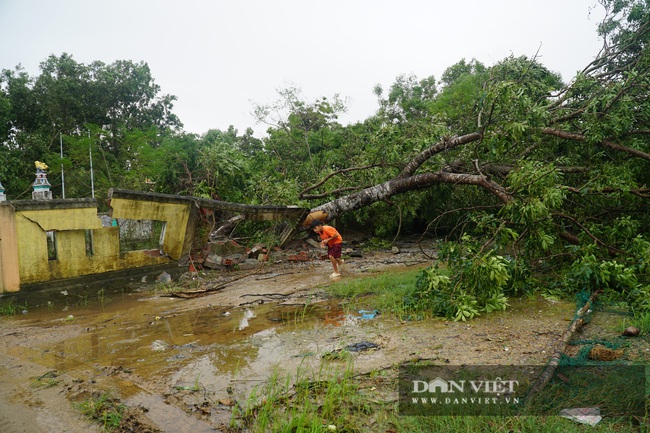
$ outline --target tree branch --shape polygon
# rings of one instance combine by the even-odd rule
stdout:
[[[358,171],[381,166],[384,164],[371,164],[361,167],[354,167],[338,170],[328,175],[322,180],[316,184],[306,188],[300,192],[300,197],[305,199],[304,195],[308,192],[321,186],[334,176],[353,171]],[[317,196],[313,196],[313,198],[321,198],[327,194]]]
[[[484,176],[469,174],[450,173],[442,171],[431,173],[424,173],[406,177],[397,177],[381,184],[370,187],[356,193],[336,199],[323,205],[316,207],[312,211],[321,211],[327,213],[329,221],[346,212],[356,210],[405,192],[424,189],[436,184],[456,184],[480,186],[493,194],[503,202],[508,203],[512,198],[502,186]]]
[[[302,199],[308,200],[315,199],[319,199],[333,195],[337,195],[339,193],[351,191],[355,191],[364,188],[368,187],[345,187],[337,189],[320,194],[306,195],[305,196],[302,192],[299,197]]]
[[[449,149],[475,141],[482,139],[482,133],[475,132],[470,134],[444,139],[431,146],[412,159],[404,168],[397,178],[405,178],[413,175],[421,165],[434,155]]]
[[[603,140],[600,144],[611,149],[622,152],[650,161],[650,154],[637,149],[632,148],[606,140]],[[542,133],[560,138],[576,141],[584,142],[586,138],[583,134],[573,133],[551,128],[543,128],[541,131]]]
[[[577,226],[598,245],[599,245],[607,249],[610,254],[622,254],[625,252],[610,246],[606,244],[594,235],[585,227],[574,218],[568,215],[560,213],[554,213],[553,215],[570,221]]]

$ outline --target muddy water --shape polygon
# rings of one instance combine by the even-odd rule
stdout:
[[[6,352],[9,356],[34,362],[49,370],[63,372],[80,382],[91,383],[120,397],[127,404],[147,407],[148,416],[167,431],[182,432],[214,431],[211,427],[186,415],[186,411],[207,401],[216,406],[221,399],[245,400],[252,389],[266,381],[278,366],[293,371],[309,357],[320,363],[321,341],[313,341],[324,327],[338,327],[355,323],[359,319],[343,312],[336,304],[324,302],[312,305],[282,305],[270,303],[245,307],[208,307],[187,309],[187,300],[116,291],[111,293],[90,291],[83,293],[51,293],[46,297],[35,295],[16,301],[27,305],[23,314],[4,320],[3,326],[26,330],[24,340],[8,346]],[[230,410],[227,401],[221,411],[211,411],[212,423],[228,421]],[[167,403],[170,395],[179,407]],[[338,344],[332,343],[327,346],[334,350]]]
[[[313,302],[303,299],[303,305],[285,305],[272,302],[236,307],[218,307],[218,298],[201,302],[115,290],[94,290],[81,293],[58,292],[27,303],[29,309],[23,314],[3,320],[2,326],[20,330],[6,349],[9,356],[39,364],[45,368],[64,372],[75,380],[112,392],[128,405],[147,407],[149,419],[168,432],[210,431],[221,422],[227,423],[232,402],[244,404],[254,388],[263,384],[276,374],[290,376],[289,382],[305,377],[337,374],[352,362],[355,369],[366,371],[385,368],[407,359],[426,358],[448,363],[485,363],[532,364],[544,362],[573,316],[574,305],[540,300],[513,300],[510,311],[488,315],[467,324],[436,319],[404,324],[387,313],[365,318],[358,311],[346,311],[334,301]],[[379,349],[357,353],[345,360],[324,361],[323,356],[364,340],[378,345]],[[293,287],[290,278],[282,283],[291,289],[302,290],[305,278],[297,278]]]
[[[260,346],[250,342],[257,338],[317,326],[326,320],[332,307],[327,303],[309,306],[281,306],[271,303],[250,307],[209,307],[184,311],[185,300],[169,297],[151,297],[147,295],[123,294],[116,298],[106,297],[100,301],[65,306],[61,308],[53,304],[32,309],[10,320],[15,326],[28,327],[32,326],[79,330],[78,336],[59,341],[45,351],[44,358],[52,368],[67,371],[92,363],[109,366],[137,368],[139,374],[145,377],[178,370],[188,363],[196,363],[196,376],[205,377],[210,373],[200,365],[204,355],[209,354],[211,365],[216,368],[218,374],[231,374],[246,367],[260,357]]]

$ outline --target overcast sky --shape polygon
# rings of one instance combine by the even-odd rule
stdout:
[[[595,0],[394,0],[109,0],[0,0],[0,69],[13,69],[20,63],[32,77],[39,74],[39,64],[50,55],[71,54],[75,61],[86,64],[98,60],[108,64],[118,60],[145,61],[162,93],[178,96],[173,109],[184,124],[186,131],[201,134],[212,128],[226,130],[231,124],[241,132],[252,126],[260,137],[266,128],[256,124],[251,114],[254,103],[271,103],[277,99],[277,89],[293,86],[300,88],[308,101],[337,94],[348,99],[348,113],[340,120],[345,124],[365,119],[376,111],[378,104],[372,90],[377,83],[388,89],[400,74],[440,78],[445,69],[462,59],[476,59],[489,67],[509,55],[533,57],[538,51],[542,63],[567,81],[593,59],[601,45],[595,29],[604,13]]]

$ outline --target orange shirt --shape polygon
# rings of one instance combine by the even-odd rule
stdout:
[[[333,227],[324,225],[322,228],[322,231],[319,235],[322,240],[327,239],[335,235],[338,235],[338,237],[327,242],[328,246],[332,246],[336,244],[342,243],[342,238],[338,231]]]

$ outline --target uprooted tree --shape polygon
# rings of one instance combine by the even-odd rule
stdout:
[[[343,130],[327,120],[334,118],[336,104],[323,99],[312,105],[296,103],[292,93],[284,95],[291,109],[287,120],[275,122],[265,146],[276,171],[309,185],[299,193],[302,200],[332,199],[312,209],[331,219],[368,221],[368,226],[402,228],[394,221],[427,222],[427,230],[445,235],[452,241],[441,246],[439,258],[448,266],[445,272],[432,266],[420,280],[415,298],[438,313],[460,320],[507,307],[506,295],[533,288],[543,288],[546,294],[601,290],[628,301],[634,312],[650,311],[648,212],[650,169],[650,49],[650,6],[643,1],[600,1],[607,13],[598,30],[604,42],[601,53],[567,84],[534,59],[510,57],[488,69],[476,61],[462,61],[447,70],[437,88],[433,78],[418,81],[415,77],[399,77],[384,99],[382,88],[375,89],[382,105],[376,117]],[[273,112],[260,110],[260,119]]]

